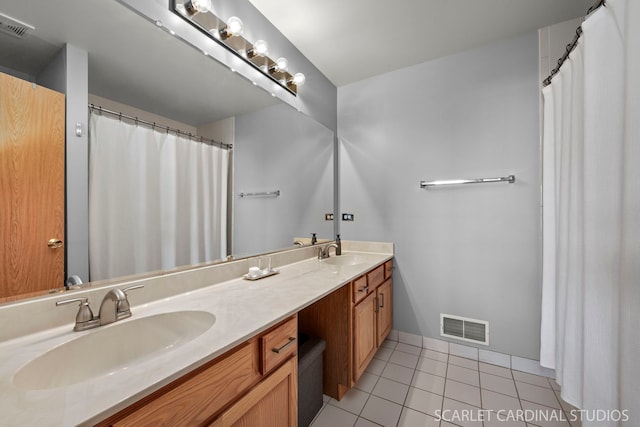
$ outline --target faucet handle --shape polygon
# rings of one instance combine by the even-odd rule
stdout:
[[[58,301],[56,302],[56,306],[62,305],[75,302],[80,302],[79,309],[76,316],[76,324],[81,323],[87,322],[93,319],[94,317],[93,313],[89,305],[88,297],[79,297],[76,298]]]
[[[136,285],[128,287],[122,290],[125,294],[129,291],[132,290],[142,288],[144,288],[144,284],[138,284],[140,285]]]
[[[118,311],[123,312],[130,311],[130,305],[127,297],[123,300],[118,302]],[[139,289],[145,287],[143,286],[145,285],[141,284],[140,285],[136,285],[128,287],[122,290],[123,293],[128,297],[128,296],[127,292],[131,290]]]

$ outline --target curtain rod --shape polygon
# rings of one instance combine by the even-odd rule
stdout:
[[[572,41],[568,44],[567,44],[565,52],[561,58],[557,62],[557,66],[552,70],[550,74],[543,82],[543,86],[547,86],[551,84],[552,79],[559,71],[561,67],[578,44],[578,41],[583,31],[581,26],[577,26],[576,33]],[[587,16],[602,6],[605,6],[605,0],[599,0],[592,6],[591,6],[587,12]]]
[[[167,126],[159,125],[154,122],[147,121],[139,118],[115,111],[99,106],[93,104],[89,104],[90,111],[97,110],[100,114],[104,113],[112,115],[119,118],[134,121],[136,125],[141,124],[148,126],[155,130],[156,129],[164,130],[168,133],[171,132],[188,137],[189,139],[209,145],[217,146],[224,149],[232,149],[232,144],[229,144],[219,141],[201,136],[194,135],[190,132],[186,132],[176,128],[171,128]]]

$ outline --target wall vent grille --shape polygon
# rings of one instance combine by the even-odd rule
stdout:
[[[485,321],[440,313],[440,322],[441,336],[480,344],[489,345],[489,323]]]
[[[6,34],[22,39],[28,36],[35,28],[32,26],[0,13],[0,33]]]

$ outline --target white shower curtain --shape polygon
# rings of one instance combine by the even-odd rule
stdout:
[[[544,88],[543,171],[543,219],[544,223],[542,320],[541,325],[541,364],[556,370],[556,379],[562,387],[562,398],[577,407],[589,410],[627,411],[631,424],[617,422],[614,412],[606,412],[606,420],[583,418],[583,425],[640,425],[639,324],[640,298],[640,167],[639,50],[640,5],[634,0],[609,0],[582,23],[583,34],[577,47],[548,87]]]
[[[90,117],[89,202],[89,243],[90,277],[92,281],[204,262],[224,258],[226,253],[228,150],[164,132],[154,130],[92,112]]]

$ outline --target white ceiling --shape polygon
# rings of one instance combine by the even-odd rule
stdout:
[[[0,33],[0,70],[4,67],[33,76],[37,75],[66,42],[89,52],[89,89],[91,93],[121,102],[195,126],[274,104],[278,100],[194,49],[185,49],[185,45],[115,1],[93,0],[60,0],[39,2],[38,7],[25,0],[1,0],[0,12],[35,26],[34,33],[22,41]],[[294,0],[249,0],[312,62],[337,86],[472,48],[502,38],[512,36],[584,14],[593,0]]]
[[[584,15],[595,0],[294,0],[249,0],[264,15],[330,80],[338,87],[370,77],[477,47],[502,38],[511,37]]]

